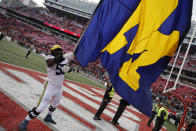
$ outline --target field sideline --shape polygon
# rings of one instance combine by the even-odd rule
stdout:
[[[46,73],[46,65],[43,58],[37,54],[34,53],[30,54],[28,59],[25,58],[26,50],[26,49],[8,41],[8,40],[5,39],[0,42],[0,61],[23,67],[38,71],[39,72],[40,72]],[[104,87],[94,82],[83,77],[82,77],[76,73],[70,73],[65,75],[65,78],[74,81],[78,81],[78,82],[97,87],[104,88]],[[177,130],[175,126],[169,123],[166,123],[165,126],[167,127],[168,131],[173,131]]]

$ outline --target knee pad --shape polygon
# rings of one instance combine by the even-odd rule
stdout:
[[[53,108],[52,105],[50,105],[49,110],[49,111],[54,112],[56,108]]]
[[[32,118],[32,119],[38,116],[40,113],[35,110],[38,108],[34,107],[31,111],[28,112],[30,118]]]

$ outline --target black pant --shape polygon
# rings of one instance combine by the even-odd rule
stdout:
[[[181,120],[178,116],[175,121],[175,126],[177,127],[180,122],[180,120]]]
[[[26,55],[26,59],[28,56],[31,52],[32,51],[28,51]]]
[[[147,124],[149,127],[151,124],[151,123],[154,119],[157,113],[154,111],[152,111],[152,114]]]
[[[102,102],[97,112],[96,111],[95,117],[100,117],[102,113],[108,104],[111,100],[113,98],[103,98]]]
[[[119,106],[115,115],[112,121],[113,122],[117,122],[123,113],[126,107],[126,106],[130,105],[128,102],[123,99],[121,99],[120,102]]]
[[[151,130],[154,131],[159,131],[161,128],[163,124],[164,121],[165,120],[159,117],[158,116],[156,120],[155,127]]]

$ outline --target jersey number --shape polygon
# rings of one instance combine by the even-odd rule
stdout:
[[[60,75],[65,73],[62,71],[62,67],[65,65],[62,64],[57,64],[56,68],[57,70],[56,75]]]

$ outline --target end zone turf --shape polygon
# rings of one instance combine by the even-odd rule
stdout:
[[[104,90],[102,89],[86,85],[72,81],[64,80],[63,87],[63,97],[58,108],[54,114],[54,118],[58,123],[55,125],[50,125],[43,123],[43,119],[47,112],[47,108],[37,119],[31,121],[29,125],[28,129],[33,130],[42,130],[46,131],[51,130],[63,130],[61,131],[70,130],[101,130],[105,131],[112,130],[112,131],[119,130],[149,131],[153,128],[147,128],[146,124],[149,118],[139,112],[132,106],[127,107],[121,118],[119,120],[120,126],[114,126],[110,123],[117,109],[120,97],[116,94],[107,108],[102,115],[102,121],[96,121],[92,119],[99,106],[103,96]],[[17,130],[19,124],[24,118],[27,114],[27,110],[30,110],[37,102],[42,91],[42,84],[46,75],[46,74],[15,66],[0,62],[0,84],[1,82],[0,89],[0,125],[7,130]]]

